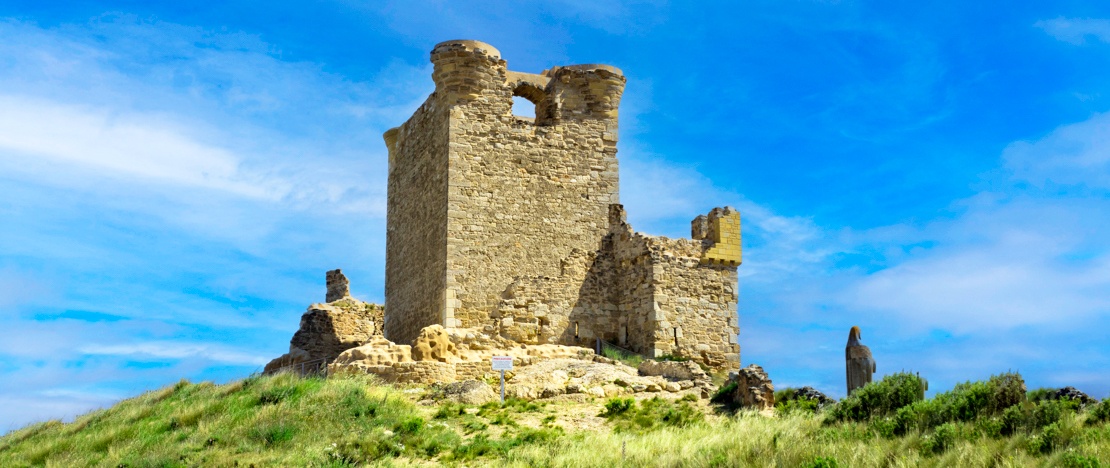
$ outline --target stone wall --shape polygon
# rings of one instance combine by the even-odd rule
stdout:
[[[518,277],[505,292],[499,308],[493,317],[496,330],[501,337],[520,343],[554,343],[592,347],[596,337],[651,357],[670,355],[692,358],[713,368],[736,370],[739,364],[736,267],[720,260],[706,261],[706,257],[733,248],[728,239],[718,243],[707,239],[671,239],[635,233],[625,220],[624,209],[619,205],[611,205],[609,234],[604,237],[599,250],[588,255],[577,252],[563,261],[562,274],[556,277],[534,276]],[[736,212],[726,208],[710,212],[715,219]],[[738,235],[734,250],[739,254]]]
[[[384,328],[387,337],[398,342],[411,342],[423,327],[444,322],[447,219],[448,106],[433,94],[405,124],[386,133],[385,138],[389,152],[387,219],[387,250],[385,296],[391,310]]]
[[[290,347],[300,349],[308,353],[307,360],[324,359],[330,361],[346,350],[363,344],[376,334],[380,334],[383,311],[381,306],[348,298],[328,304],[312,304],[302,316],[299,328],[291,340]]]
[[[450,41],[437,45],[432,53],[436,90],[414,117],[386,137],[396,136],[397,143],[390,145],[389,238],[387,249],[387,305],[406,325],[386,324],[389,338],[408,342],[422,326],[438,322],[450,327],[483,326],[499,306],[503,290],[523,272],[539,276],[558,276],[562,261],[574,250],[595,251],[606,229],[606,209],[618,198],[617,137],[617,109],[625,80],[618,69],[602,65],[558,67],[539,75],[509,72],[497,49],[477,41]],[[537,104],[537,119],[512,116],[512,96],[524,96]],[[415,292],[438,299],[434,306]],[[440,243],[442,227],[447,242]],[[443,277],[425,277],[428,271]],[[404,181],[418,182],[406,187]]]
[[[440,42],[431,52],[435,91],[405,124],[384,134],[390,153],[386,293],[386,338],[409,344],[423,327],[439,323],[449,329],[471,328],[515,343],[593,346],[597,337],[650,356],[673,354],[694,358],[715,367],[738,368],[736,305],[736,269],[740,261],[739,214],[728,208],[716,209],[692,222],[693,239],[674,240],[635,233],[626,222],[618,199],[617,116],[625,79],[619,69],[597,64],[556,67],[537,75],[509,71],[498,50],[479,41]],[[513,96],[524,97],[537,106],[535,119],[512,115]]]
[[[735,370],[739,368],[738,320],[737,311],[737,272],[735,267],[701,263],[703,247],[700,241],[681,239],[652,238],[653,258],[654,308],[652,320],[657,323],[654,335],[656,356],[668,354],[693,358],[711,367]]]

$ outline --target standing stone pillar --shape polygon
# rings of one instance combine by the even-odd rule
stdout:
[[[872,356],[870,349],[860,342],[860,330],[858,326],[853,326],[850,331],[848,340],[845,351],[846,359],[847,390],[849,395],[855,390],[871,382],[873,373],[876,371],[876,363]]]
[[[326,283],[327,287],[326,302],[332,302],[350,296],[348,279],[342,273],[340,268],[326,272]]]

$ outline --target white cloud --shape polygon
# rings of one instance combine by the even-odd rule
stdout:
[[[196,141],[185,136],[187,131],[162,122],[149,115],[121,115],[108,109],[87,109],[17,96],[0,96],[0,149],[7,150],[4,164],[11,170],[34,163],[28,159],[46,159],[59,166],[80,165],[95,171],[103,171],[138,178],[150,183],[165,183],[223,190],[247,197],[277,200],[289,191],[288,183],[278,180],[270,180],[240,171],[240,160],[228,150]]]
[[[192,358],[200,358],[226,364],[243,365],[264,365],[269,359],[258,355],[231,350],[221,345],[210,343],[192,343],[165,341],[147,342],[109,345],[93,344],[82,346],[79,351],[86,354],[97,355],[127,356],[135,358],[183,359]]]
[[[1110,114],[1104,113],[1093,116],[1085,121],[1060,127],[1045,137],[1035,142],[1023,141],[1012,143],[1003,151],[1003,159],[1007,168],[1013,171],[1015,177],[1042,187],[1049,183],[1064,185],[1085,185],[1093,188],[1110,189]]]
[[[1035,27],[1042,29],[1047,33],[1059,40],[1075,44],[1085,44],[1089,36],[1103,42],[1110,42],[1110,20],[1102,19],[1070,18],[1059,17],[1051,20],[1041,20],[1034,24]]]
[[[77,394],[72,392],[65,395],[58,394],[52,395],[33,394],[13,395],[0,395],[0,420],[4,424],[0,428],[0,435],[35,422],[44,422],[50,419],[62,418],[66,421],[71,421],[77,416],[98,408],[105,407],[119,400],[119,398],[97,394]]]

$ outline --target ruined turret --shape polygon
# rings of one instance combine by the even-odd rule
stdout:
[[[876,369],[876,363],[869,348],[860,342],[860,330],[858,326],[853,326],[850,331],[849,338],[847,343],[845,352],[846,356],[846,365],[847,387],[848,394],[859,388],[864,386],[872,381],[872,376]]]

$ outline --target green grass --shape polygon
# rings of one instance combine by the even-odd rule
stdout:
[[[484,465],[562,467],[591,466],[787,466],[796,467],[915,466],[1021,466],[1110,467],[1110,402],[1080,407],[1069,402],[1015,395],[1016,381],[1006,374],[985,382],[968,382],[926,401],[907,394],[908,379],[877,382],[830,408],[783,411],[774,419],[743,411],[727,416],[716,415],[696,401],[682,400],[616,398],[588,403],[604,426],[581,430],[560,426],[559,404],[516,400],[474,407],[451,402],[423,407],[412,402],[415,398],[367,377],[301,378],[286,374],[270,377],[254,377],[226,385],[180,383],[81,416],[69,424],[53,421],[29,426],[0,437],[0,466],[329,466]],[[905,401],[879,401],[883,393],[906,396]]]
[[[638,354],[628,352],[609,346],[603,346],[602,351],[602,356],[622,363],[632,367],[637,367],[644,361],[644,357]]]

